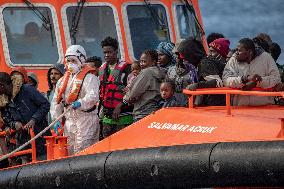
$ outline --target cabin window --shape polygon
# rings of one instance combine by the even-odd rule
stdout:
[[[191,11],[184,5],[177,5],[176,8],[176,17],[178,26],[179,36],[180,39],[185,39],[189,37],[193,37],[198,39],[201,40],[201,33],[197,24],[195,21],[194,14],[192,11],[194,11],[193,7],[190,8],[192,8]]]
[[[163,41],[170,41],[169,29],[168,24],[166,12],[165,8],[162,5],[156,4],[143,5],[128,5],[126,8],[131,38],[132,44],[133,54],[136,59],[138,59],[143,51],[147,49],[156,49],[159,43]]]
[[[67,15],[68,25],[70,33],[71,41],[72,44],[78,44],[84,47],[86,51],[88,57],[91,56],[98,56],[103,57],[103,52],[101,46],[101,41],[105,39],[106,37],[110,36],[110,37],[118,39],[117,34],[115,20],[113,11],[111,7],[107,6],[84,6],[81,15],[78,20],[80,21],[77,23],[73,16],[76,11],[77,6],[71,6],[66,9]],[[78,23],[77,32],[74,33],[74,27]]]
[[[6,7],[3,11],[3,15],[6,35],[11,63],[14,65],[23,65],[27,66],[44,65],[48,65],[53,64],[59,61],[58,49],[55,37],[53,26],[54,26],[51,14],[51,9],[44,7],[38,7],[38,9],[42,15],[50,21],[44,22],[41,15],[36,15],[31,9],[24,7]]]

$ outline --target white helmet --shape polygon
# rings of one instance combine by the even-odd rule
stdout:
[[[86,59],[86,52],[84,48],[82,46],[78,45],[71,45],[67,50],[65,56],[65,57],[72,56],[76,56],[81,63],[84,63]]]

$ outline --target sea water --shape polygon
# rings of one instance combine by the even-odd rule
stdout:
[[[235,48],[238,41],[242,38],[247,37],[251,38],[255,37],[259,33],[266,33],[271,36],[273,41],[279,44],[282,49],[282,53],[279,58],[277,62],[284,65],[284,0],[199,0],[199,2],[203,19],[203,23],[205,27],[206,37],[209,33],[214,32],[223,33],[226,37],[230,39],[231,43],[231,48]]]

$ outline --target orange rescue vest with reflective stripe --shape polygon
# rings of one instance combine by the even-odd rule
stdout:
[[[68,96],[66,97],[65,102],[66,104],[70,104],[78,99],[79,94],[81,90],[84,79],[88,73],[94,73],[95,70],[92,67],[85,65],[82,69],[75,77],[72,84],[71,89]],[[66,89],[70,76],[69,72],[67,72],[63,77],[62,81],[62,85],[59,87],[59,91],[57,97],[57,103],[60,103],[62,99],[62,96]]]

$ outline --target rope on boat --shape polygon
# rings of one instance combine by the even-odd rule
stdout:
[[[40,132],[34,137],[16,149],[9,153],[0,157],[0,161],[4,160],[4,159],[8,158],[14,154],[15,153],[21,150],[31,143],[32,142],[38,138],[48,130],[68,112],[72,107],[71,106],[69,107],[56,119],[48,126]]]

